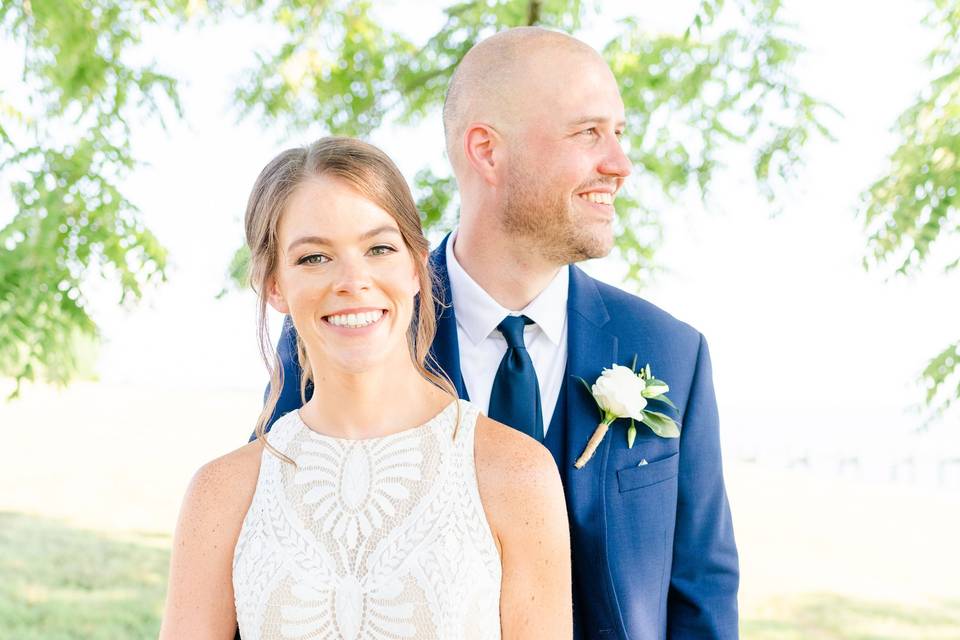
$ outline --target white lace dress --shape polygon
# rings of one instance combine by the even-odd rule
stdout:
[[[233,563],[233,584],[240,632],[244,640],[273,639],[364,639],[391,640],[405,638],[470,639],[500,638],[499,602],[501,563],[478,493],[474,460],[474,435],[478,409],[461,399],[421,426],[379,438],[349,441],[311,432],[294,410],[277,421],[268,436],[271,444],[297,462],[296,468],[264,449],[256,490],[237,542]],[[455,441],[453,435],[459,407],[460,422]]]

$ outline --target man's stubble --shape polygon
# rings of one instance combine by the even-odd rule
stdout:
[[[513,163],[508,174],[508,184],[500,218],[501,225],[506,234],[529,243],[530,250],[537,253],[542,259],[556,265],[563,265],[606,256],[612,248],[612,232],[601,234],[594,233],[579,223],[568,194],[552,192],[537,174]]]

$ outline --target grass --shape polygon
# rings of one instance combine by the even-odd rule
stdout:
[[[22,640],[100,640],[153,638],[157,637],[165,590],[170,539],[166,536],[135,533],[111,534],[75,528],[55,519],[0,511],[0,638]],[[960,638],[960,600],[948,600],[927,606],[906,606],[896,603],[860,599],[826,593],[773,598],[742,612],[742,637],[746,640],[943,640]]]
[[[68,527],[57,520],[0,511],[0,638],[15,640],[65,640],[80,639],[99,640],[156,638],[166,586],[169,538],[143,534],[112,535]]]
[[[906,606],[893,602],[867,600],[827,593],[816,593],[769,600],[755,610],[745,611],[741,623],[741,636],[748,640],[960,640],[960,600],[946,600],[926,605]]]
[[[165,593],[170,536],[188,480],[200,465],[246,442],[251,418],[260,410],[260,391],[189,391],[80,383],[62,391],[28,386],[17,403],[0,403],[0,425],[31,425],[5,431],[0,460],[0,640],[133,639],[156,637]],[[740,558],[742,637],[746,640],[960,640],[960,553],[955,552],[960,523],[960,498],[955,493],[907,486],[863,482],[739,462],[734,458],[724,463]]]

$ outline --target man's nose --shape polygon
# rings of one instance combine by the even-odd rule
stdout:
[[[629,176],[632,171],[632,164],[622,147],[620,140],[614,137],[610,141],[607,146],[606,152],[599,167],[599,171],[601,174],[625,178]]]

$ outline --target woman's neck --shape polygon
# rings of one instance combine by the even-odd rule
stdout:
[[[454,399],[423,377],[405,353],[404,361],[357,373],[338,371],[322,366],[314,366],[314,389],[312,397],[301,410],[301,416],[305,423],[316,431],[331,436],[352,439],[363,439],[383,436],[423,424]]]

